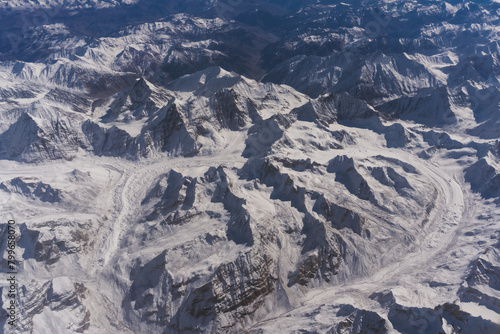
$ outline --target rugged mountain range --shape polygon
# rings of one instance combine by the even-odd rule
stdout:
[[[0,202],[3,211],[0,271],[5,282],[8,270],[7,219],[16,220],[17,327],[8,324],[8,285],[1,286],[0,325],[5,333],[360,333],[498,333],[500,329],[500,115],[500,61],[499,44],[500,4],[495,1],[277,1],[151,1],[32,1],[16,0],[0,4]]]

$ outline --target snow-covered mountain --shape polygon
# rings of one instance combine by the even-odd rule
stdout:
[[[247,1],[17,1],[0,4],[0,201],[2,210],[0,328],[4,333],[499,333],[500,329],[500,110],[499,2],[491,1],[294,1],[263,0]],[[16,220],[16,299],[8,295],[8,219]],[[8,324],[10,300],[16,300],[16,327]]]

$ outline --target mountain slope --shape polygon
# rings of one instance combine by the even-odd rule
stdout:
[[[338,1],[128,1],[15,1],[0,6],[0,201],[4,219],[0,228],[8,236],[8,219],[16,220],[17,327],[8,325],[8,286],[0,287],[0,331],[20,333],[376,333],[497,333],[500,329],[499,247],[500,153],[498,138],[499,90],[498,3],[481,1],[354,1],[346,4]],[[7,280],[8,238],[0,238],[1,275]]]

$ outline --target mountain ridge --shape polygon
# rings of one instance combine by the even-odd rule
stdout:
[[[418,2],[388,1],[342,3],[338,1],[196,1],[164,3],[150,0],[97,2],[13,1],[0,6],[0,112],[0,201],[4,214],[16,220],[19,299],[15,300],[20,314],[15,332],[88,333],[282,333],[372,333],[470,332],[495,333],[500,329],[499,247],[500,155],[498,139],[498,41],[499,3],[483,1]],[[0,328],[9,329],[5,285],[0,298]],[[7,263],[7,238],[0,240],[1,263]],[[7,223],[0,226],[7,236]]]

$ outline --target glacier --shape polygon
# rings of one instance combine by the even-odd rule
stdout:
[[[500,38],[500,3],[493,1],[357,1],[198,0],[165,2],[154,0],[101,1],[17,0],[0,4],[0,201],[2,210],[0,242],[0,332],[11,333],[496,333],[500,332],[500,148],[499,140]],[[16,220],[17,326],[8,324],[8,219]]]

